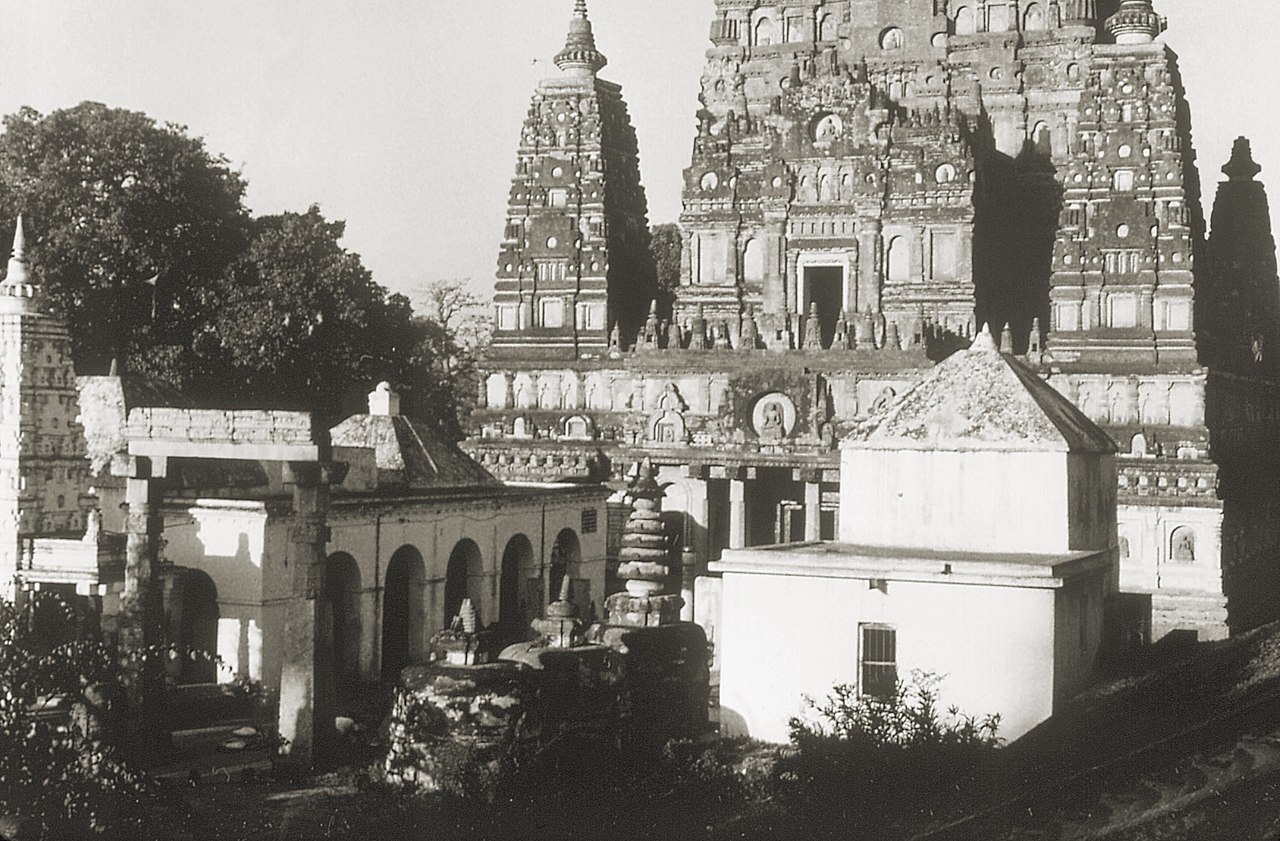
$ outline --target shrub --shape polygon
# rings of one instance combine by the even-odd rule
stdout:
[[[788,803],[787,812],[801,816],[807,827],[837,826],[868,838],[885,837],[892,825],[924,807],[929,798],[958,785],[963,778],[973,773],[998,745],[999,715],[976,717],[952,708],[941,711],[938,690],[941,679],[930,673],[914,672],[908,681],[898,681],[893,692],[886,698],[862,697],[852,685],[837,685],[822,703],[807,699],[807,713],[789,721],[795,752],[778,764],[778,792]]]
[[[120,676],[111,652],[83,614],[52,593],[36,593],[20,608],[0,599],[0,808],[35,821],[46,838],[70,838],[112,835],[135,838],[148,806],[149,790],[144,777],[127,766],[112,743],[113,720],[123,710]]]

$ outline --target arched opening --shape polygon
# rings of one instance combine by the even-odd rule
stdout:
[[[459,612],[464,599],[470,598],[478,614],[482,616],[482,601],[481,597],[483,576],[482,561],[479,547],[474,541],[464,538],[457,543],[451,553],[447,566],[444,599],[443,626],[447,628]]]
[[[897,236],[890,239],[886,253],[887,266],[886,270],[888,282],[905,282],[910,280],[910,264],[908,252],[908,239],[904,236]]]
[[[425,581],[425,565],[421,554],[413,545],[405,545],[392,555],[386,574],[383,595],[382,620],[381,674],[384,681],[396,680],[403,669],[421,655],[425,622],[422,588]]]
[[[332,633],[332,668],[339,697],[348,694],[358,686],[360,679],[360,660],[362,629],[360,603],[361,583],[358,565],[350,554],[339,552],[329,556],[326,562],[324,576],[324,604]]]
[[[1190,527],[1182,526],[1173,530],[1170,539],[1170,559],[1175,562],[1189,563],[1196,561],[1196,534]]]
[[[824,41],[833,41],[837,39],[837,19],[835,15],[828,13],[822,16],[819,26],[819,40]]]
[[[755,23],[755,34],[754,43],[758,46],[765,46],[773,44],[775,39],[775,27],[773,21],[767,17],[762,17]]]
[[[1032,133],[1032,140],[1036,153],[1047,158],[1052,157],[1052,139],[1051,132],[1047,123],[1042,121],[1036,124]]]
[[[541,578],[537,574],[531,542],[524,534],[517,534],[510,539],[505,547],[501,563],[499,585],[499,624],[505,633],[517,633],[524,630],[542,607]]]
[[[554,599],[558,596],[565,576],[568,575],[572,579],[580,579],[581,548],[578,536],[572,528],[564,528],[557,536],[551,552],[549,598]],[[580,597],[575,591],[574,595],[575,601]],[[585,608],[586,604],[578,604],[579,608]]]
[[[1039,3],[1033,3],[1025,9],[1023,20],[1023,27],[1024,31],[1043,31],[1047,29],[1047,22],[1044,9]]]
[[[954,23],[955,34],[960,35],[971,35],[976,33],[976,19],[974,11],[971,6],[966,5],[960,7],[955,14]]]
[[[758,283],[763,282],[764,270],[763,247],[758,239],[752,238],[746,242],[743,254],[743,278],[745,283]]]
[[[217,677],[217,658],[218,624],[220,616],[216,586],[211,577],[202,571],[193,569],[175,569],[169,599],[169,624],[170,638],[179,657],[171,661],[170,674],[176,683],[184,685],[216,682]]]

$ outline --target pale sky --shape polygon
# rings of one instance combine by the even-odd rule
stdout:
[[[328,217],[348,220],[346,246],[359,253],[383,285],[405,293],[434,278],[470,279],[478,295],[489,296],[521,124],[537,79],[556,71],[549,59],[562,47],[573,0],[489,0],[486,4],[436,0],[0,0],[0,114],[28,104],[44,112],[92,99],[182,124],[241,169],[249,183],[248,202],[255,214],[304,209],[316,201]],[[1274,45],[1280,29],[1280,3],[1269,0],[1157,0],[1156,9],[1170,19],[1166,40],[1179,54],[1190,103],[1208,214],[1233,138],[1250,135],[1263,176],[1280,190],[1280,56]],[[713,0],[592,0],[591,14],[599,47],[611,61],[601,75],[622,85],[639,135],[642,174],[653,223],[677,220],[682,170],[688,164],[699,83]]]

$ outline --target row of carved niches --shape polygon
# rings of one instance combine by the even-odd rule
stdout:
[[[609,439],[610,429],[631,420],[674,412],[686,417],[739,417],[745,426],[748,418],[741,407],[753,405],[762,393],[779,392],[790,395],[796,406],[815,406],[812,381],[819,376],[832,417],[851,419],[869,411],[886,387],[897,391],[928,363],[896,365],[882,373],[871,374],[843,368],[819,375],[799,358],[761,355],[758,364],[680,374],[611,369],[584,372],[560,370],[492,373],[487,382],[487,404],[476,408],[478,432],[487,437],[517,437],[559,439]],[[563,399],[566,393],[576,394],[582,400],[569,407]],[[506,401],[512,391],[525,397],[512,406]],[[539,394],[543,402],[534,405],[528,395]],[[566,380],[576,384],[572,389],[562,388]],[[504,414],[514,410],[520,417]]]
[[[1079,407],[1091,419],[1102,425],[1122,426],[1126,425],[1167,426],[1190,428],[1202,427],[1205,423],[1205,379],[1197,374],[1161,375],[1146,377],[1122,375],[1069,375],[1055,374],[1049,378],[1050,384]]]

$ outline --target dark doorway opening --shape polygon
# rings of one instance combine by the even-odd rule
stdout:
[[[332,663],[337,695],[340,703],[345,703],[354,693],[360,682],[360,652],[362,632],[360,610],[360,575],[357,563],[349,554],[338,552],[327,558],[324,579],[324,599],[331,625],[332,639]]]
[[[803,314],[807,316],[810,312],[813,305],[816,304],[823,348],[830,347],[835,334],[836,325],[843,306],[843,269],[838,266],[812,266],[804,268],[805,287],[805,296]]]
[[[421,583],[425,578],[425,566],[422,556],[414,546],[403,546],[393,554],[387,570],[383,594],[381,672],[384,681],[394,681],[419,651],[421,645],[414,643],[421,638],[423,630],[423,607],[421,597]]]
[[[804,531],[804,485],[794,480],[792,470],[788,468],[761,468],[757,469],[757,479],[749,481],[746,489],[747,525],[746,543],[749,547],[803,539]]]
[[[174,587],[173,610],[177,615],[175,641],[180,658],[180,669],[175,681],[181,685],[214,683],[217,673],[217,634],[220,615],[215,584],[207,574],[198,570],[180,570]]]
[[[530,621],[540,612],[543,605],[541,598],[541,580],[534,565],[532,544],[524,534],[517,534],[508,541],[501,560],[499,591],[499,624],[504,634],[519,636],[527,629]]]

